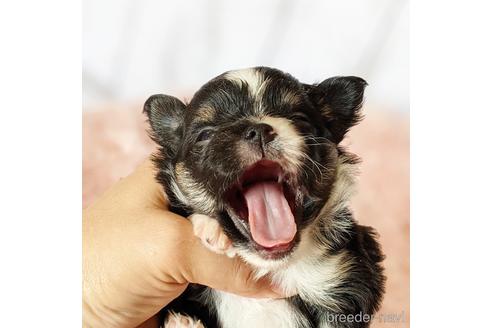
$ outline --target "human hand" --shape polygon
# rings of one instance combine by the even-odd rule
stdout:
[[[283,296],[273,290],[267,278],[255,281],[253,271],[238,258],[231,258],[208,251],[195,236],[190,222],[182,217],[168,211],[167,204],[160,186],[155,180],[153,166],[151,160],[147,160],[131,174],[118,182],[91,206],[83,211],[83,323],[85,327],[134,327],[151,318],[161,309],[184,291],[189,283],[197,283],[217,289],[250,297],[278,298]]]

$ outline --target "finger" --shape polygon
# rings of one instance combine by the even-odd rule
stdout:
[[[198,238],[194,236],[190,240],[190,246],[185,255],[183,274],[189,282],[201,284],[219,290],[236,294],[243,296],[261,298],[281,298],[286,297],[279,289],[272,285],[271,281],[267,277],[257,278],[253,269],[238,257],[232,259],[225,256],[211,252],[202,245]]]
[[[135,186],[142,189],[140,194],[141,200],[146,204],[153,204],[157,208],[164,209],[168,209],[168,201],[165,195],[164,190],[161,185],[157,182],[156,177],[157,172],[155,168],[154,164],[151,158],[147,158],[146,160],[139,165],[130,178],[136,180]]]
[[[230,281],[224,280],[219,280],[219,285],[214,288],[234,293],[244,296],[258,298],[282,298],[286,297],[279,288],[273,284],[268,276],[265,276],[258,278],[254,270],[242,260],[236,257],[232,266],[232,272],[230,275]]]
[[[115,198],[112,200],[114,204],[125,204],[126,208],[132,207],[137,208],[147,208],[151,206],[155,208],[167,210],[168,208],[168,202],[165,196],[164,190],[160,184],[156,181],[156,170],[150,157],[142,162],[131,174],[117,182],[109,191],[105,197]]]

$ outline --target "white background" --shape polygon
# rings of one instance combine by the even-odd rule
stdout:
[[[138,101],[154,93],[183,94],[189,95],[211,78],[227,70],[259,65],[276,67],[290,73],[305,83],[314,83],[335,75],[358,75],[370,82],[366,94],[367,104],[390,110],[408,111],[408,0],[355,0],[333,1],[318,0],[230,1],[226,0],[180,1],[140,0],[84,0],[83,5],[83,94],[84,108],[92,109],[111,102]]]
[[[2,45],[0,68],[0,107],[2,111],[0,122],[0,147],[3,155],[0,165],[0,292],[1,326],[78,327],[81,321],[81,231],[80,227],[81,209],[81,47],[80,43],[81,27],[80,6],[74,2],[48,0],[42,1],[0,3],[0,38]],[[468,1],[413,1],[411,5],[410,76],[412,133],[411,148],[411,230],[411,303],[412,327],[485,327],[489,322],[491,286],[490,249],[491,213],[490,206],[491,162],[490,149],[491,131],[490,84],[492,51],[488,42],[492,28],[490,2]]]

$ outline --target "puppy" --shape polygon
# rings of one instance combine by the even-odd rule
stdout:
[[[154,159],[158,172],[156,178],[162,184],[173,211],[191,219],[196,234],[210,250],[230,256],[239,256],[255,268],[258,277],[267,275],[286,292],[297,296],[279,300],[250,299],[195,285],[190,286],[186,292],[164,309],[164,326],[171,327],[368,327],[371,315],[379,308],[384,290],[383,257],[373,229],[357,224],[349,207],[358,158],[339,146],[348,130],[362,118],[360,113],[366,81],[357,77],[333,77],[315,85],[303,84],[290,75],[273,68],[257,67],[227,72],[206,83],[187,104],[171,96],[153,95],[145,103],[144,110],[150,124],[150,136],[161,146]]]

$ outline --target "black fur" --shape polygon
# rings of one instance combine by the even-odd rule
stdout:
[[[334,77],[314,85],[302,84],[290,75],[272,68],[258,67],[250,70],[250,75],[259,77],[263,85],[257,90],[251,90],[253,83],[235,78],[226,72],[204,85],[187,105],[172,96],[154,95],[147,100],[143,109],[151,126],[150,136],[161,146],[154,159],[158,171],[156,179],[163,185],[173,211],[185,217],[195,213],[205,214],[217,219],[235,247],[241,247],[261,255],[247,228],[238,223],[239,216],[228,200],[230,187],[239,181],[251,158],[279,160],[285,157],[282,150],[255,143],[245,143],[245,135],[254,123],[252,119],[266,116],[289,120],[297,133],[303,137],[304,146],[301,166],[289,182],[295,192],[295,219],[298,230],[291,253],[295,252],[301,241],[301,234],[308,226],[317,225],[318,233],[313,236],[317,246],[323,248],[325,259],[339,255],[351,265],[348,274],[334,287],[329,290],[330,297],[337,299],[337,306],[321,304],[296,296],[289,299],[307,321],[310,327],[318,327],[323,322],[329,321],[333,327],[366,327],[369,323],[361,322],[346,323],[339,320],[328,320],[335,315],[360,313],[370,315],[377,311],[384,291],[384,278],[381,263],[384,258],[371,228],[358,225],[346,205],[340,206],[335,213],[321,213],[323,206],[334,197],[334,187],[341,165],[355,165],[359,159],[340,148],[339,144],[349,129],[360,120],[364,89],[367,83],[359,77]],[[219,319],[214,303],[199,297],[207,288],[202,286],[190,286],[184,294],[164,309],[188,314],[200,319],[209,327],[220,327]],[[328,217],[314,221],[320,214]]]

